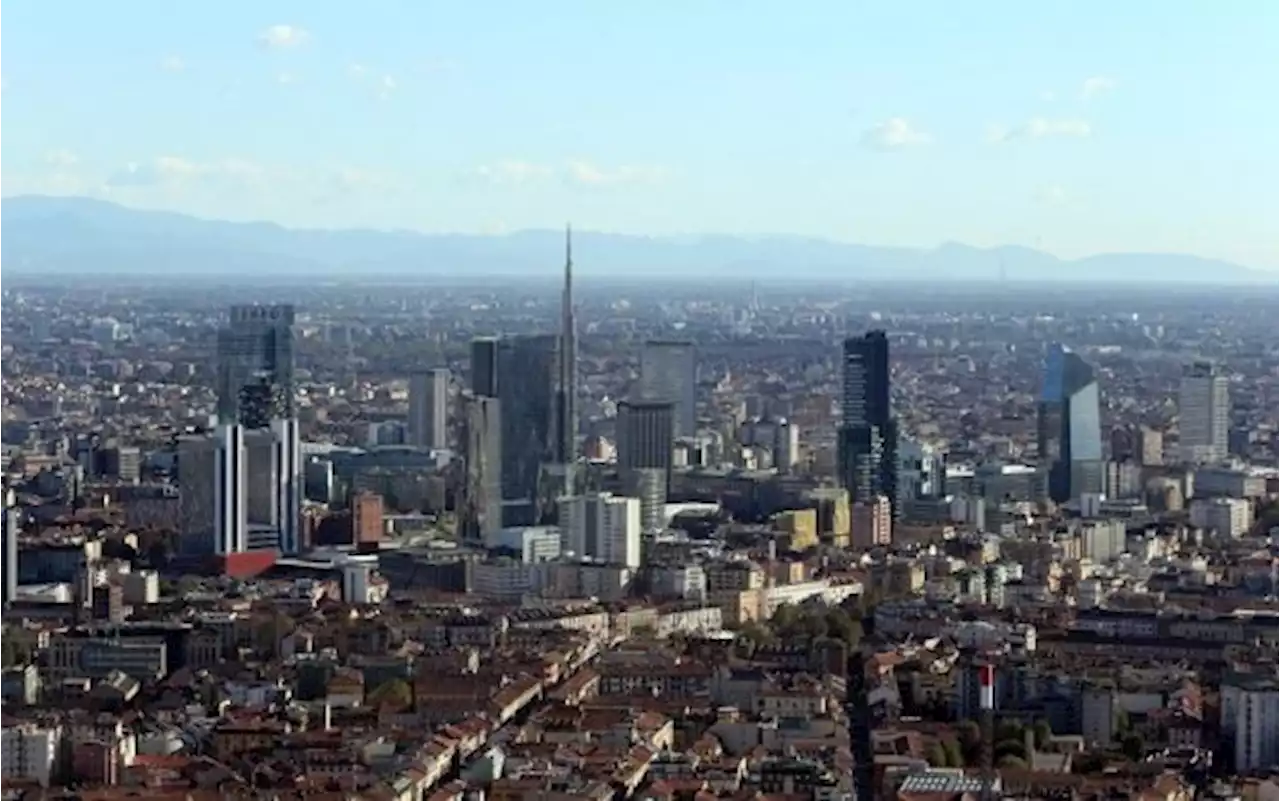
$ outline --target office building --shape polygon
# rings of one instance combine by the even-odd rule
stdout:
[[[640,359],[640,374],[637,398],[648,401],[666,401],[672,403],[674,408],[674,437],[692,436],[696,433],[697,413],[697,357],[695,344],[689,342],[649,341],[643,346]]]
[[[800,447],[799,428],[796,424],[785,419],[780,419],[774,429],[773,456],[775,468],[782,474],[790,473],[798,464]]]
[[[1237,539],[1248,533],[1253,521],[1253,505],[1250,500],[1244,498],[1214,497],[1192,500],[1189,511],[1190,521],[1193,526],[1224,539]]]
[[[501,480],[502,436],[501,408],[499,399],[490,397],[471,397],[466,400],[464,419],[464,450],[466,467],[459,527],[462,540],[474,544],[486,543],[494,534],[502,529],[502,484]]]
[[[641,401],[622,402],[618,405],[616,425],[618,468],[625,492],[640,499],[643,531],[661,530],[665,524],[665,507],[669,488],[674,446],[675,405],[668,401]]]
[[[545,476],[544,466],[559,461],[560,442],[557,432],[557,365],[559,357],[559,341],[554,335],[532,335],[497,339],[481,339],[473,342],[473,393],[500,400],[502,425],[501,490],[505,520],[503,526],[532,525],[542,516],[540,482]]]
[[[293,305],[235,305],[230,308],[229,323],[218,331],[216,376],[217,416],[220,423],[239,422],[241,407],[241,391],[253,382],[277,387],[283,399],[285,417],[296,414],[294,389],[295,311]]]
[[[3,596],[1,608],[6,609],[17,598],[19,558],[19,540],[21,528],[21,510],[6,499],[6,503],[3,509],[3,524],[0,528],[0,533],[3,537],[2,562],[0,568],[2,572]]]
[[[1162,431],[1145,426],[1140,426],[1137,433],[1139,458],[1141,466],[1159,466],[1164,464],[1164,439]]]
[[[869,502],[879,495],[889,497],[895,516],[899,511],[896,504],[899,467],[897,457],[897,425],[892,413],[890,397],[890,369],[888,341],[884,331],[871,331],[863,336],[846,339],[843,346],[841,411],[842,419],[837,441],[839,478],[855,503]]]
[[[621,471],[640,469],[655,469],[669,471],[671,467],[676,419],[675,404],[669,401],[638,400],[620,402],[617,407],[616,438],[618,466]]]
[[[222,424],[208,435],[188,437],[180,442],[178,453],[181,531],[179,542],[180,554],[192,556],[218,555],[223,557],[247,551],[248,527],[248,472],[244,430],[239,424]]]
[[[1100,495],[1104,487],[1104,468],[1098,385],[1092,368],[1082,357],[1055,343],[1048,351],[1042,392],[1037,411],[1037,436],[1040,461],[1048,473],[1048,496],[1058,504],[1087,493]]]
[[[892,516],[891,503],[885,495],[879,495],[868,501],[854,504],[850,510],[850,545],[856,549],[867,549],[879,546],[887,546],[892,544]]]
[[[638,568],[641,563],[641,504],[638,498],[615,496],[609,492],[560,498],[559,521],[563,539],[563,549],[578,557],[611,565]]]
[[[1277,754],[1280,749],[1280,692],[1275,675],[1234,673],[1224,676],[1220,690],[1219,717],[1220,729],[1232,742],[1233,770],[1238,775],[1275,771],[1277,766]]]
[[[1192,464],[1216,464],[1224,461],[1228,456],[1231,415],[1229,381],[1213,364],[1198,362],[1183,369],[1178,399],[1179,451],[1182,462]]]
[[[447,369],[435,369],[416,373],[411,377],[409,387],[409,443],[416,447],[435,450],[445,449],[448,445],[448,413],[450,374]]]

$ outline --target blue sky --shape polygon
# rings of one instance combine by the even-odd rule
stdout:
[[[1192,0],[920,2],[728,0],[412,2],[75,2],[5,3],[3,69],[3,193],[89,194],[133,205],[231,219],[268,219],[295,226],[411,228],[427,231],[493,232],[563,225],[636,233],[788,233],[867,243],[930,247],[946,241],[1028,245],[1069,257],[1107,251],[1175,251],[1222,258],[1274,272],[1280,236],[1277,5],[1273,0]]]

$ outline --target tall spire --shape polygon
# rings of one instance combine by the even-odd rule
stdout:
[[[566,300],[572,299],[572,235],[571,224],[566,224],[565,237],[564,295]]]
[[[572,269],[572,227],[566,223],[565,242],[564,285],[562,292],[560,361],[559,368],[559,417],[558,426],[560,437],[559,449],[562,462],[566,465],[566,494],[572,494],[573,482],[573,465],[577,458],[576,438],[578,429],[577,412],[577,358],[576,323],[573,306]]]

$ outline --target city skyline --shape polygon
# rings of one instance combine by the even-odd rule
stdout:
[[[1276,94],[1275,7],[1252,3],[1250,15],[1211,15],[1189,6],[987,6],[957,40],[937,3],[866,10],[824,3],[806,18],[782,16],[759,4],[743,6],[731,17],[664,5],[643,14],[566,2],[551,24],[541,10],[510,9],[500,20],[467,10],[409,6],[340,14],[340,6],[283,4],[268,19],[245,3],[230,3],[213,23],[189,14],[124,23],[101,9],[60,16],[57,3],[11,9],[3,88],[9,104],[5,192],[83,195],[203,216],[326,228],[387,228],[484,233],[557,228],[570,218],[582,229],[661,235],[686,233],[793,234],[839,241],[928,248],[947,241],[1030,246],[1067,258],[1102,252],[1146,251],[1196,254],[1274,272],[1277,263],[1276,120],[1267,105]],[[544,51],[573,56],[547,61]]]

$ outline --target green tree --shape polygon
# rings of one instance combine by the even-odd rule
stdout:
[[[966,765],[977,765],[980,759],[982,744],[982,734],[980,724],[970,720],[963,720],[956,725],[956,734]]]
[[[392,679],[383,683],[369,693],[367,700],[368,705],[375,708],[389,707],[393,709],[402,710],[409,708],[413,702],[413,691],[411,686],[405,681],[401,679]]]
[[[1142,736],[1135,732],[1131,731],[1123,735],[1120,742],[1121,750],[1127,758],[1133,761],[1140,761],[1145,754],[1145,744]]]
[[[947,766],[947,756],[944,746],[938,742],[934,742],[929,748],[927,752],[927,760],[931,766],[940,768]]]
[[[1026,770],[1028,767],[1027,762],[1023,759],[1014,755],[1010,754],[1001,758],[997,763],[997,767],[1003,770]]]
[[[1053,731],[1047,720],[1039,720],[1033,725],[1034,738],[1034,742],[1037,749],[1044,748],[1053,737]]]
[[[1024,742],[1010,739],[997,742],[993,752],[994,758],[998,761],[1007,756],[1014,756],[1020,759],[1026,759],[1028,755],[1026,754]]]
[[[962,768],[966,766],[966,760],[960,742],[955,738],[947,738],[941,742],[946,756],[945,766],[951,768]]]

